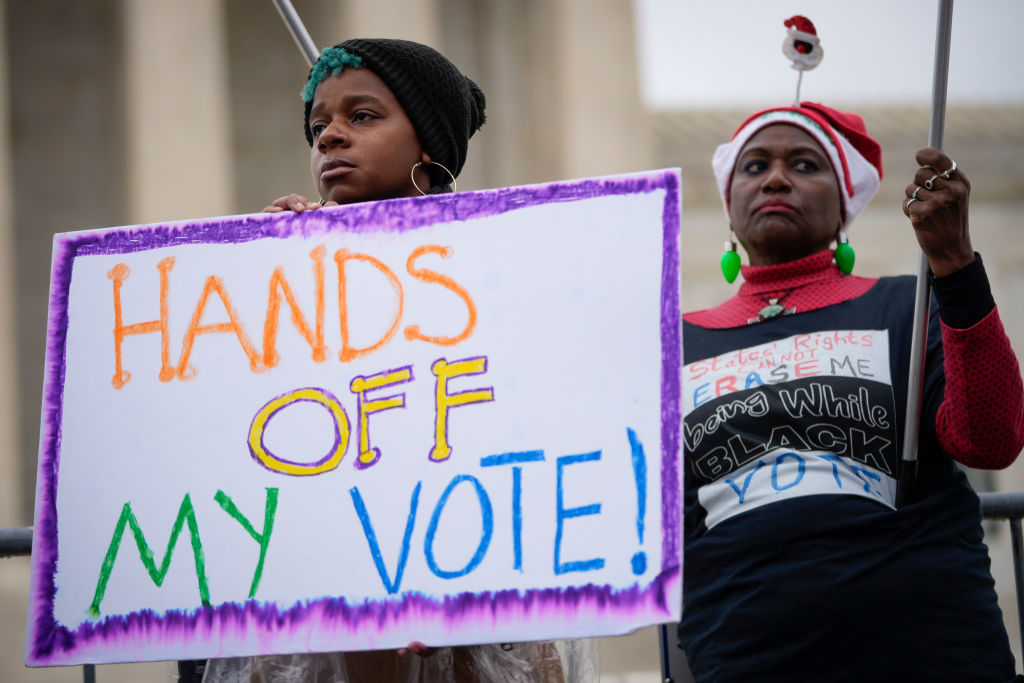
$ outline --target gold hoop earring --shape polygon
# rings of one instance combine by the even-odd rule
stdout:
[[[419,191],[422,196],[428,194],[420,188],[416,182],[415,177],[415,170],[419,167],[424,165],[424,162],[418,160],[412,167],[410,174],[411,181],[415,188]],[[456,192],[457,190],[455,177],[448,168],[438,162],[430,161],[427,165],[436,165],[443,169],[449,176],[451,179],[452,192]]]

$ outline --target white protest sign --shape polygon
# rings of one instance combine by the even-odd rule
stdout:
[[[440,645],[615,634],[681,617],[679,172],[645,174],[353,205],[298,214],[263,214],[57,235],[54,246],[27,655],[30,666],[400,647],[414,639]]]

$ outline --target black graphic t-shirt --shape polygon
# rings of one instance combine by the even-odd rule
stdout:
[[[915,501],[896,511],[894,503],[902,447],[913,315],[914,278],[883,278],[863,296],[834,306],[738,328],[710,330],[684,323],[684,389],[685,519],[684,616],[678,632],[697,680],[1010,680],[1014,670],[981,536],[979,504],[961,472],[938,447],[933,425],[943,394],[941,335],[935,310],[931,317],[922,403],[919,482]]]

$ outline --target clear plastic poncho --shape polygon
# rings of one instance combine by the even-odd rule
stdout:
[[[203,683],[467,683],[490,682],[525,683],[597,683],[599,676],[598,645],[592,638],[564,641],[544,641],[523,643],[444,647],[426,657],[410,653],[400,657],[395,650],[343,653],[324,653],[245,657],[208,660]]]

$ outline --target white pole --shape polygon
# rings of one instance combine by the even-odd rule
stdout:
[[[274,4],[310,67],[318,57],[319,53],[304,25],[289,0],[273,0]]]
[[[923,252],[920,256],[917,280],[908,387],[908,394],[902,458],[895,505],[899,507],[912,501],[918,466],[918,450],[923,378],[929,319],[930,295],[927,259]],[[928,145],[937,149],[942,149],[945,116],[952,17],[952,0],[940,0],[936,35],[930,127]]]

